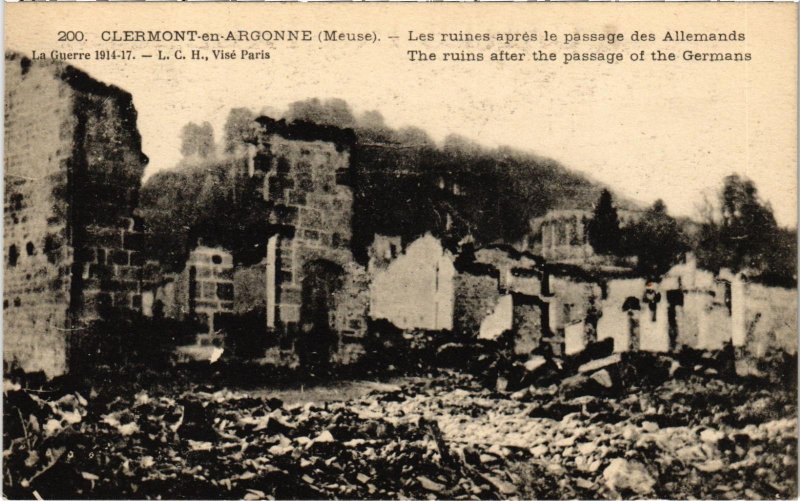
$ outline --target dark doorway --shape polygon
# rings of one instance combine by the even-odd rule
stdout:
[[[313,260],[305,264],[303,270],[300,317],[300,329],[296,343],[297,352],[302,365],[313,373],[323,372],[329,366],[331,355],[337,344],[338,340],[333,323],[333,313],[335,308],[334,295],[342,286],[344,271],[341,266],[327,260]]]
[[[188,311],[190,317],[194,317],[195,312],[196,308],[197,288],[197,270],[195,266],[191,266],[189,270],[188,285]]]

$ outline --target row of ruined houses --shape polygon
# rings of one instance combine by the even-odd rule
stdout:
[[[350,157],[357,145],[352,131],[306,124],[290,124],[265,117],[258,119],[258,133],[241,157],[241,168],[258,183],[270,210],[265,257],[256,265],[236,265],[228,250],[200,245],[192,251],[181,273],[164,273],[157,262],[146,260],[142,251],[145,230],[134,214],[147,157],[143,154],[131,95],[121,89],[100,83],[69,65],[32,61],[15,53],[6,53],[4,241],[4,362],[53,376],[70,371],[72,342],[94,323],[123,311],[146,317],[164,317],[195,322],[201,326],[197,343],[225,343],[225,329],[238,317],[258,312],[261,325],[251,333],[274,341],[262,356],[279,360],[292,359],[293,344],[307,336],[327,336],[333,363],[351,364],[364,355],[364,340],[370,320],[385,320],[402,330],[449,332],[466,339],[494,339],[511,332],[515,351],[522,356],[544,346],[555,355],[577,353],[592,339],[614,338],[616,350],[639,349],[667,351],[680,344],[713,350],[728,341],[746,345],[754,314],[751,286],[737,276],[713,276],[687,263],[675,268],[657,285],[635,278],[596,279],[554,269],[540,257],[502,245],[475,249],[468,244],[453,252],[429,234],[409,243],[392,236],[375,235],[366,267],[356,262],[351,251],[353,195],[349,182]]]

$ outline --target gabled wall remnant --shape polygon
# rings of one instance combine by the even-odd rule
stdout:
[[[401,329],[453,330],[454,280],[455,272],[453,257],[436,238],[428,234],[409,244],[405,251],[383,269],[375,270],[370,289],[370,314],[372,318],[388,320]]]
[[[100,83],[77,69],[58,63],[34,61],[15,53],[7,53],[5,66],[4,235],[5,256],[4,293],[4,361],[18,364],[25,370],[44,370],[50,377],[68,371],[70,349],[79,350],[84,330],[92,321],[109,317],[116,309],[141,311],[141,229],[132,214],[138,200],[140,181],[147,159],[141,150],[141,139],[136,127],[136,115],[131,96],[123,90]]]

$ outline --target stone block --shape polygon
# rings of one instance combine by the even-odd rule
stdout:
[[[129,252],[124,250],[115,250],[117,249],[111,251],[110,256],[110,260],[113,264],[120,265],[129,265],[130,261],[129,256],[130,258]]]
[[[123,235],[123,248],[127,250],[142,250],[144,241],[144,236],[142,233],[134,232],[125,232]]]
[[[578,369],[578,373],[588,373],[617,364],[621,362],[621,356],[618,352],[614,354],[609,356],[601,359],[593,360],[582,365]]]

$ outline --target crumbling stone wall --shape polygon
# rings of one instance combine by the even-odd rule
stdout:
[[[533,294],[538,295],[542,285],[536,282],[541,281],[544,275],[541,269],[542,260],[527,252],[521,252],[508,245],[495,245],[475,250],[475,262],[490,265],[499,271],[499,287],[504,290],[515,291],[519,289],[536,290]]]
[[[539,346],[547,334],[546,330],[547,326],[546,317],[547,306],[539,298],[518,293],[513,293],[500,296],[492,311],[481,320],[478,339],[498,340],[507,330],[512,333],[513,349],[516,354],[523,355],[528,354]],[[476,317],[480,317],[480,309],[472,312]],[[483,307],[478,303],[473,303],[478,308]]]
[[[344,268],[345,274],[341,289],[334,294],[334,302],[335,306],[333,323],[336,331],[342,336],[345,341],[350,340],[352,341],[362,339],[367,332],[367,320],[369,304],[369,276],[364,268],[354,263],[348,263]]]
[[[797,289],[790,289],[779,287],[772,287],[751,283],[747,283],[744,287],[745,312],[744,317],[745,344],[749,350],[757,356],[763,356],[769,348],[778,348],[794,354],[797,349]]]
[[[110,317],[116,309],[141,310],[140,266],[141,229],[132,216],[137,201],[140,181],[147,159],[141,151],[141,140],[136,127],[136,113],[129,93],[96,81],[77,69],[58,63],[33,61],[12,52],[6,56],[4,237],[5,257],[4,294],[4,361],[17,363],[25,370],[42,370],[51,376],[66,372],[70,366],[69,353],[73,349],[80,351],[81,338],[93,320]]]
[[[512,295],[513,301],[513,315],[514,349],[517,354],[528,354],[539,346],[545,336],[546,323],[543,315],[547,308],[543,308],[542,303],[535,297],[517,293]]]
[[[589,298],[593,296],[599,300],[601,297],[601,291],[599,285],[595,283],[576,280],[569,277],[551,277],[550,284],[552,292],[558,299],[561,305],[560,320],[562,326],[575,322],[579,322],[584,320],[589,303]]]

